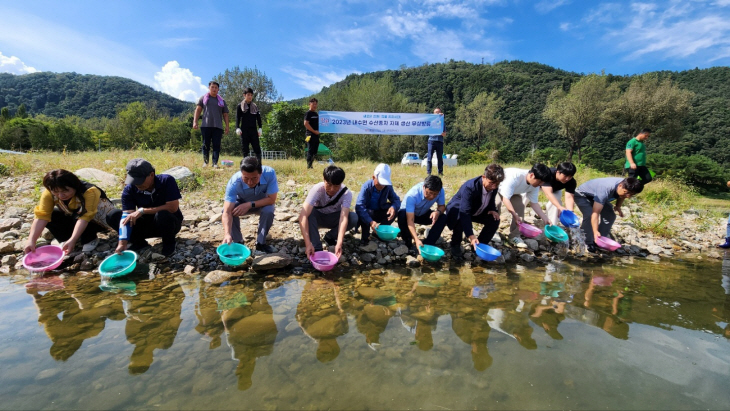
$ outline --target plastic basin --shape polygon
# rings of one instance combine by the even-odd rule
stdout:
[[[559,219],[562,224],[566,227],[579,227],[580,223],[578,216],[573,212],[569,210],[564,210],[560,215]]]
[[[437,261],[444,256],[444,251],[437,247],[429,245],[424,245],[420,247],[420,253],[423,258],[428,261]]]
[[[503,254],[501,252],[487,244],[479,243],[475,249],[477,256],[483,260],[488,261],[492,261],[496,259]]]
[[[395,239],[400,232],[399,228],[388,225],[380,225],[375,230],[376,235],[383,241],[390,241]]]
[[[100,276],[113,278],[125,275],[131,272],[135,269],[137,260],[137,254],[129,249],[120,254],[112,254],[103,261],[99,267]]]
[[[243,244],[235,243],[226,244],[224,243],[217,247],[216,251],[221,261],[225,264],[231,266],[238,266],[244,264],[246,260],[251,254],[250,249]]]
[[[617,249],[621,247],[621,244],[607,237],[601,236],[599,236],[599,237],[595,239],[595,242],[598,247],[611,251],[615,251]]]
[[[233,166],[234,162],[231,160],[222,160],[221,163],[224,166],[230,167]]]
[[[542,233],[542,230],[532,225],[525,223],[520,223],[518,227],[521,234],[528,238],[534,238],[538,236]]]
[[[52,245],[38,247],[34,252],[26,254],[23,258],[22,265],[30,271],[37,272],[52,270],[60,266],[64,258],[65,254],[60,246]]]
[[[546,238],[550,241],[559,243],[568,242],[568,236],[566,232],[561,228],[556,225],[549,225],[545,227],[544,231]]]
[[[320,271],[329,271],[333,269],[338,262],[338,259],[336,255],[328,251],[316,251],[310,258],[311,263],[313,264],[314,268]]]

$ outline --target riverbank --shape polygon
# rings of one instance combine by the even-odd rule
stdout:
[[[0,271],[9,272],[18,269],[33,217],[33,210],[42,189],[41,180],[46,171],[56,168],[75,170],[93,168],[108,174],[108,181],[96,181],[112,198],[120,197],[127,159],[145,157],[161,172],[176,166],[187,167],[193,174],[185,183],[181,208],[185,218],[176,253],[168,259],[159,254],[159,244],[142,254],[142,261],[152,263],[155,270],[206,274],[212,282],[222,282],[231,277],[243,275],[249,268],[260,273],[289,266],[299,273],[312,270],[306,258],[297,220],[301,202],[311,186],[321,180],[322,165],[307,171],[303,160],[278,160],[265,162],[276,170],[280,189],[274,225],[271,230],[269,244],[277,249],[277,255],[254,255],[255,259],[235,270],[221,265],[214,251],[224,235],[220,219],[226,182],[236,171],[235,167],[216,170],[202,167],[199,154],[186,152],[140,151],[114,151],[66,154],[54,153],[32,153],[24,156],[0,155],[6,174],[0,185],[0,202],[3,218],[0,222],[0,253],[2,257]],[[725,217],[715,211],[697,207],[699,197],[687,187],[675,182],[659,180],[650,184],[639,197],[627,201],[624,218],[619,218],[614,226],[614,237],[625,246],[614,253],[585,254],[575,248],[555,247],[543,237],[527,241],[528,249],[519,249],[503,243],[510,218],[503,210],[500,232],[503,236],[496,236],[491,244],[502,251],[503,257],[492,263],[481,262],[467,247],[464,255],[466,264],[502,264],[510,262],[548,262],[555,258],[592,260],[616,257],[660,259],[681,255],[686,258],[721,258],[714,245],[725,235]],[[348,233],[339,267],[352,270],[380,269],[391,266],[418,266],[424,263],[419,257],[409,255],[402,241],[382,242],[374,238],[365,248],[359,245],[360,234]],[[116,233],[101,234],[102,241],[92,253],[72,253],[73,263],[66,268],[70,271],[92,271],[116,246]],[[444,186],[448,201],[464,181],[482,173],[483,165],[470,165],[445,169]],[[401,198],[410,187],[423,179],[426,171],[422,168],[393,165],[394,187]],[[345,184],[357,193],[362,183],[369,179],[376,164],[368,162],[341,163],[347,174]],[[248,247],[253,248],[258,216],[244,217],[243,234]],[[579,183],[605,175],[582,167],[576,176]],[[447,227],[438,243],[448,253],[440,264],[450,264],[447,242],[451,235]],[[529,209],[526,221],[541,225]],[[237,163],[240,158],[229,157]]]

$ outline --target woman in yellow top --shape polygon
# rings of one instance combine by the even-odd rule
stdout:
[[[28,243],[24,250],[26,254],[35,251],[36,243],[44,228],[47,228],[58,242],[65,242],[62,247],[65,253],[69,254],[80,239],[83,245],[82,251],[87,252],[93,251],[98,244],[97,233],[111,228],[105,217],[115,208],[104,192],[104,191],[90,183],[82,181],[72,172],[60,169],[48,172],[43,179],[43,185],[46,189],[41,195],[39,203],[34,210],[35,218],[31,227]]]

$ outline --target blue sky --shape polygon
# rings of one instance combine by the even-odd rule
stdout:
[[[634,74],[657,70],[681,70],[730,64],[730,0],[635,1],[549,0],[409,0],[215,1],[35,1],[0,3],[0,71],[21,74],[36,71],[48,71],[121,76],[133,79],[176,97],[191,100],[203,93],[210,78],[232,66],[255,67],[269,75],[285,100],[306,96],[353,73],[361,73],[444,61],[450,59],[481,63],[515,59],[542,63],[566,70],[587,73]]]

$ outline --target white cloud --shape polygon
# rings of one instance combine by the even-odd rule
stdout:
[[[188,45],[196,42],[200,40],[200,38],[194,37],[178,37],[174,38],[167,38],[155,40],[151,41],[151,44],[157,45],[163,47],[170,48],[174,48]]]
[[[28,66],[24,63],[16,56],[9,56],[11,57],[4,56],[0,51],[0,72],[4,72],[18,75],[23,74],[33,73],[39,71],[32,67]]]
[[[195,101],[208,90],[202,83],[200,77],[193,75],[192,71],[186,68],[181,68],[177,61],[168,61],[154,76],[155,81],[154,88],[179,99],[187,101]]]
[[[564,5],[569,4],[569,0],[542,0],[535,5],[535,9],[540,13],[547,13],[555,9]]]
[[[330,68],[309,63],[304,63],[305,66],[309,67],[309,71],[298,68],[294,68],[289,66],[282,68],[283,71],[293,77],[295,82],[307,90],[315,93],[321,91],[323,87],[329,86],[345,78],[347,75],[360,72],[353,70],[346,69],[337,71]]]
[[[372,32],[371,28],[355,28],[344,30],[333,30],[319,36],[314,42],[317,46],[317,55],[324,58],[339,57],[350,54],[356,54],[363,53],[372,56],[372,49],[373,45],[377,39],[377,35]],[[311,47],[311,40],[307,39],[306,47]]]
[[[562,22],[564,23],[560,23],[559,27],[561,31],[569,31],[571,28],[572,27],[570,23],[568,22]]]

